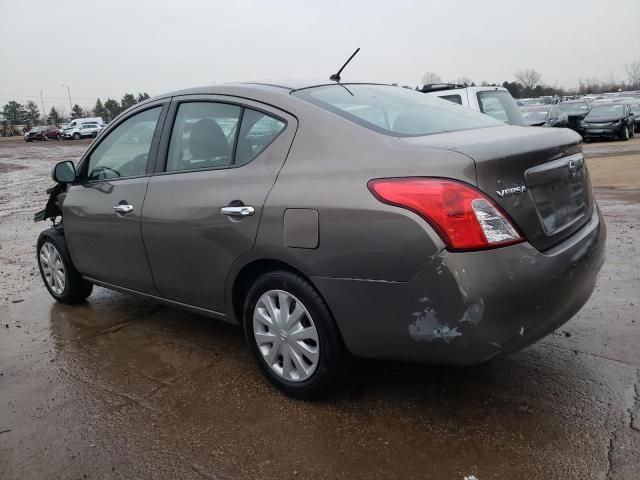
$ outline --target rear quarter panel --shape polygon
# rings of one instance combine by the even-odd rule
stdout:
[[[416,148],[393,137],[379,134],[327,112],[310,109],[299,117],[298,131],[287,160],[266,202],[253,255],[271,258],[282,258],[311,276],[364,279],[399,282],[411,280],[445,245],[426,221],[410,211],[380,203],[368,190],[367,183],[374,178],[412,176],[433,176],[453,178],[475,184],[475,168],[472,160],[461,154],[436,148]],[[304,208],[317,210],[319,218],[319,240],[317,248],[287,248],[283,239],[283,217],[286,208]]]

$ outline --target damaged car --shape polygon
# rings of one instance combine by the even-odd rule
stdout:
[[[247,83],[175,91],[137,104],[116,118],[88,148],[77,166],[71,160],[55,165],[48,204],[34,219],[54,222],[37,240],[37,260],[45,287],[56,301],[72,305],[89,298],[94,285],[137,295],[241,326],[258,368],[278,389],[297,398],[314,399],[327,394],[345,374],[350,356],[461,365],[475,364],[522,349],[558,328],[576,314],[590,297],[604,259],[606,228],[592,191],[579,135],[568,129],[544,129],[510,125],[442,99],[392,85],[330,82]]]

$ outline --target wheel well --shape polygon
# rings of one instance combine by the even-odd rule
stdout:
[[[268,259],[264,259],[254,261],[243,267],[236,277],[232,290],[232,301],[233,311],[238,322],[242,325],[242,309],[246,295],[256,279],[262,274],[273,271],[288,271],[296,274],[302,277],[313,285],[309,277],[297,269],[286,263],[278,260]]]

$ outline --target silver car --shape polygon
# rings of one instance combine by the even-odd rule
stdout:
[[[89,148],[77,166],[62,161],[54,169],[49,201],[36,220],[51,219],[55,224],[39,236],[37,258],[45,286],[57,301],[71,304],[85,300],[95,285],[147,297],[242,326],[258,367],[281,391],[308,400],[325,395],[345,372],[349,356],[468,365],[521,349],[551,332],[572,317],[591,296],[604,256],[606,229],[593,196],[579,136],[570,130],[512,126],[432,96],[390,85],[286,82],[279,84],[240,84],[192,89],[163,95],[138,104],[115,119]]]

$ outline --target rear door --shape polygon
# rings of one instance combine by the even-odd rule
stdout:
[[[171,300],[221,313],[226,312],[225,297],[226,278],[233,262],[253,247],[264,203],[285,160],[297,127],[297,122],[293,116],[272,107],[233,97],[207,95],[174,98],[161,143],[163,155],[149,184],[142,217],[142,231],[155,283],[161,294]]]
[[[63,206],[65,234],[73,262],[80,272],[94,279],[129,289],[151,294],[155,292],[140,229],[140,216],[160,137],[160,127],[168,106],[168,101],[151,104],[129,114],[112,127],[89,150],[78,167],[80,181],[69,188]],[[145,135],[137,134],[144,129]]]

